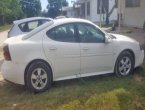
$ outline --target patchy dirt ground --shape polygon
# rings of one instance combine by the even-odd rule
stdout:
[[[145,31],[141,29],[135,28],[126,27],[122,27],[120,33],[121,34],[128,36],[136,40],[142,44],[145,44]],[[111,33],[118,33],[118,31],[111,31]]]

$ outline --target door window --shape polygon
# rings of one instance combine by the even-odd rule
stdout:
[[[57,26],[59,27],[54,28],[47,32],[47,36],[52,39],[57,41],[66,42],[75,42],[75,34],[74,25],[72,24],[64,24],[66,25]]]
[[[80,42],[85,43],[104,43],[105,41],[105,34],[98,29],[88,24],[82,24],[84,23],[80,24],[77,24],[79,37],[80,37]]]

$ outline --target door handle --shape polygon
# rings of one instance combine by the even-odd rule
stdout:
[[[53,51],[58,49],[55,47],[51,47],[48,49]]]
[[[84,47],[83,50],[86,51],[90,49],[88,47]]]

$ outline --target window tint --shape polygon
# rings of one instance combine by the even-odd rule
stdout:
[[[126,0],[125,5],[126,3],[126,7],[139,7],[140,5],[140,0]]]
[[[80,39],[80,42],[85,43],[104,43],[105,41],[105,34],[103,33],[98,29],[88,24],[78,24],[78,31]]]
[[[50,20],[41,20],[41,24],[43,24],[49,21]]]
[[[52,39],[57,41],[66,42],[75,42],[75,34],[74,25],[72,24],[67,24],[59,26],[55,28],[54,28],[51,30],[47,32],[47,36]]]
[[[87,15],[90,16],[90,2],[87,2]]]
[[[19,25],[19,29],[20,28],[22,32],[29,32],[37,27],[41,25],[40,21],[36,20],[38,21],[32,21],[23,23]]]

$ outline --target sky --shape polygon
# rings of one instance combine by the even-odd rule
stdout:
[[[48,0],[40,0],[41,2],[42,7],[42,11],[45,10],[47,10],[47,8],[46,8],[48,4]],[[73,0],[66,0],[68,1],[70,6],[72,6],[71,1],[75,1]]]

